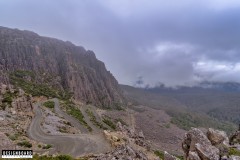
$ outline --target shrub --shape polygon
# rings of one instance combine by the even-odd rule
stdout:
[[[91,133],[92,129],[87,123],[84,119],[84,117],[82,113],[79,109],[75,108],[72,103],[66,102],[65,105],[66,108],[67,106],[67,113],[75,118],[83,125],[84,125]]]
[[[32,146],[32,144],[30,142],[26,141],[21,141],[23,142],[18,142],[17,145],[24,147],[31,148]]]
[[[45,107],[51,108],[54,108],[54,104],[55,105],[53,101],[48,101],[43,104]]]
[[[10,139],[13,141],[17,140],[19,136],[19,134],[12,134],[14,135],[10,135],[9,138]]]
[[[11,100],[15,97],[14,96],[12,93],[8,92],[6,92],[3,96],[3,100],[2,101],[3,103],[7,103],[7,104],[11,105],[11,104],[13,100]]]
[[[155,152],[154,150],[154,154],[160,158],[160,159],[164,159],[164,153],[161,151],[156,150]]]
[[[103,122],[113,129],[114,131],[116,129],[116,125],[109,119],[105,117],[103,120]]]
[[[43,145],[43,149],[48,149],[52,147],[52,145],[48,144],[44,146]]]
[[[93,112],[88,109],[87,108],[86,112],[90,118],[90,120],[93,124],[101,129],[107,129],[107,128],[103,126],[104,125],[97,121],[97,120]]]
[[[118,118],[114,120],[116,123],[119,122],[124,125],[128,126],[128,125],[125,121],[120,118]]]
[[[234,148],[230,148],[229,153],[229,155],[233,155],[240,156],[240,151]]]

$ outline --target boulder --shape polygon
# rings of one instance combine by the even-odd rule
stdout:
[[[194,146],[196,146],[196,150],[198,154],[201,159],[202,160],[219,160],[220,156],[219,155],[219,150],[215,147],[210,145],[210,147],[208,144],[208,146],[204,144],[200,144],[198,143]]]
[[[188,159],[189,159],[189,155],[191,152],[191,158],[196,157],[198,157],[203,160],[218,160],[219,158],[219,149],[212,145],[211,143],[205,134],[200,130],[196,128],[194,128],[185,134],[185,136],[182,145],[183,150],[185,154],[185,158]],[[194,155],[193,155],[192,151],[193,152],[197,153],[198,156]]]
[[[227,146],[229,146],[229,140],[225,132],[223,131],[215,130],[211,128],[209,128],[207,132],[207,136],[210,141],[211,141],[212,145],[217,146],[215,145],[223,144]]]
[[[230,160],[240,160],[240,157],[238,156],[231,155],[229,159]]]

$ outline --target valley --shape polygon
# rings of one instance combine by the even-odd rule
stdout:
[[[0,27],[0,141],[0,150],[7,149],[33,149],[34,159],[43,159],[60,160],[62,155],[64,159],[97,160],[128,159],[133,160],[157,160],[161,159],[172,160],[186,159],[191,160],[216,160],[224,154],[229,157],[239,154],[240,133],[237,129],[240,111],[239,83],[207,83],[192,87],[180,86],[176,88],[167,88],[163,86],[151,88],[135,87],[124,85],[120,85],[111,72],[106,69],[105,64],[97,59],[93,51],[87,50],[80,46],[76,46],[70,42],[47,37],[43,37],[33,32]],[[226,154],[221,150],[228,149]]]

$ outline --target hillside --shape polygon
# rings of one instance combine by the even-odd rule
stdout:
[[[239,118],[240,110],[240,91],[239,93],[240,84],[235,82],[203,82],[197,86],[191,87],[180,87],[176,89],[166,88],[160,87],[156,88],[152,88],[146,89],[146,91],[154,93],[173,98],[183,104],[189,109],[196,111],[200,111],[205,113],[212,117],[213,117],[219,120],[232,122],[236,124],[240,124],[240,116]]]
[[[135,105],[140,104],[156,109],[160,109],[166,111],[166,113],[172,117],[171,122],[186,130],[190,129],[192,127],[204,127],[206,128],[211,127],[227,131],[229,133],[235,130],[238,123],[237,120],[239,114],[236,109],[239,102],[238,93],[232,93],[220,91],[214,91],[211,89],[207,90],[200,88],[185,88],[177,89],[155,88],[150,89],[136,88],[129,86],[121,85],[125,96],[129,98],[127,99]]]
[[[93,51],[86,50],[82,47],[76,46],[70,42],[66,42],[52,38],[42,37],[35,33],[28,31],[21,31],[17,29],[11,29],[0,26],[0,82],[6,84],[10,83],[20,87],[30,94],[34,96],[44,95],[48,97],[55,97],[68,98],[72,96],[77,100],[83,101],[88,104],[93,104],[102,107],[115,107],[122,103],[122,94],[119,88],[117,81],[110,72],[106,70],[104,63],[97,59]]]

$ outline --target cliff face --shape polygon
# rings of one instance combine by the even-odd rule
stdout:
[[[35,83],[47,85],[59,90],[63,90],[72,92],[74,98],[79,100],[99,106],[109,107],[122,102],[122,95],[116,80],[110,72],[106,70],[104,63],[96,59],[95,54],[91,51],[87,51],[82,47],[76,46],[69,42],[65,42],[60,40],[40,36],[35,33],[28,31],[23,31],[1,27],[0,28],[0,82],[6,83],[10,83],[9,75],[15,71],[29,71],[33,72],[35,77],[34,79]],[[29,81],[34,81],[30,79]]]

